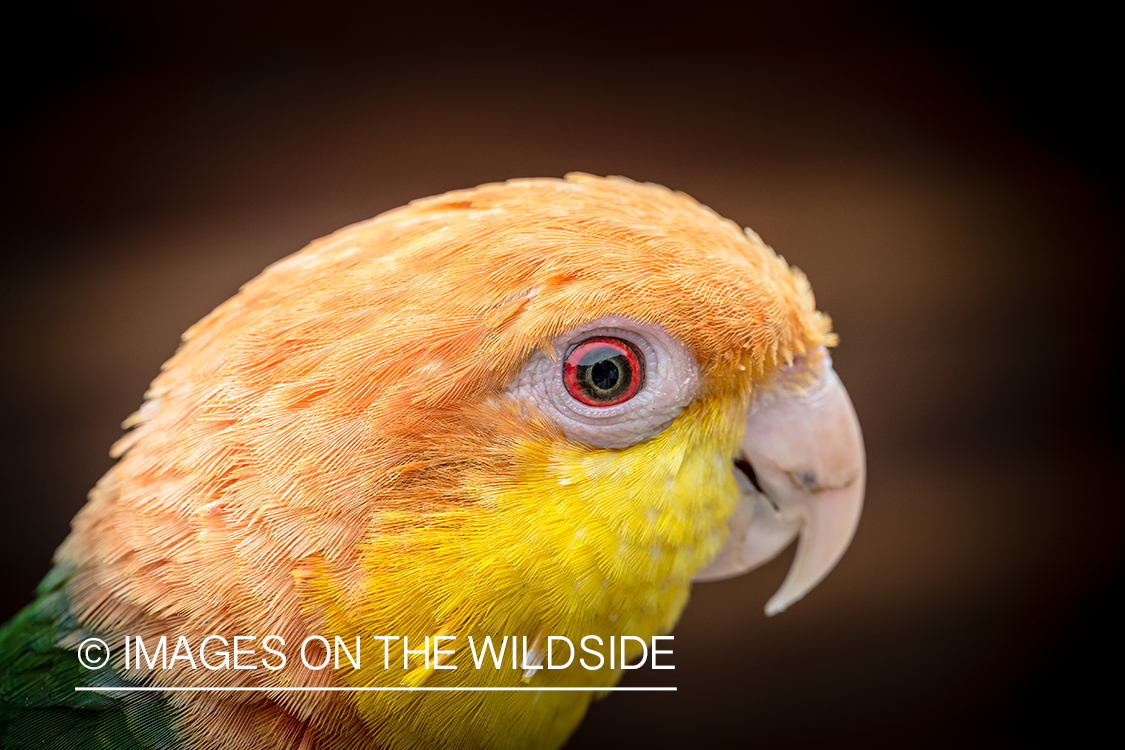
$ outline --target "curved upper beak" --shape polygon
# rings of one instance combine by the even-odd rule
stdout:
[[[695,580],[714,580],[740,574],[772,560],[799,534],[797,554],[783,585],[765,606],[768,616],[785,610],[819,583],[843,556],[854,534],[861,513],[865,484],[865,452],[857,417],[846,390],[833,369],[827,352],[822,350],[782,371],[770,388],[759,393],[749,411],[740,456],[751,466],[758,485],[736,467],[734,471],[743,497],[729,521],[731,537],[727,545],[712,562],[696,574]]]

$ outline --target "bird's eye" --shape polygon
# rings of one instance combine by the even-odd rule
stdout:
[[[562,332],[551,343],[549,352],[541,349],[531,354],[518,374],[503,388],[506,395],[521,402],[526,410],[536,412],[556,423],[569,440],[598,448],[622,449],[651,438],[666,428],[696,395],[699,386],[698,365],[692,353],[658,324],[638,321],[617,315],[606,315]]]
[[[644,357],[630,344],[622,339],[607,337],[593,337],[572,347],[567,354],[563,369],[563,379],[568,393],[580,403],[590,406],[612,406],[628,400],[637,394],[643,385],[644,377]]]

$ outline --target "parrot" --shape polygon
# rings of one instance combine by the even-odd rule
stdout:
[[[808,279],[754,234],[686,195],[655,184],[572,172],[563,178],[514,179],[421,199],[331,234],[270,266],[186,332],[110,452],[117,461],[89,493],[33,602],[0,629],[0,744],[3,748],[297,750],[444,748],[557,748],[565,744],[592,704],[614,688],[646,644],[672,632],[695,582],[738,576],[797,544],[792,567],[765,612],[782,613],[818,584],[838,562],[854,536],[863,504],[866,466],[858,417],[828,353],[838,343],[829,316],[817,310]],[[562,648],[560,638],[598,647],[564,667],[543,669],[546,646]],[[500,663],[475,667],[469,640],[512,647]]]

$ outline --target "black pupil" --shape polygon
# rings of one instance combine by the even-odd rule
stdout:
[[[611,360],[604,360],[596,364],[590,368],[590,380],[596,387],[602,390],[611,390],[617,382],[619,377],[619,372],[615,363]]]
[[[591,397],[601,400],[610,400],[629,388],[633,376],[632,369],[625,354],[611,347],[604,346],[594,348],[583,356],[578,364],[578,382]]]

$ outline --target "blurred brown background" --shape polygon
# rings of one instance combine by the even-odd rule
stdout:
[[[505,178],[585,171],[666,183],[754,230],[806,273],[842,337],[836,366],[852,394],[866,437],[870,468],[866,512],[851,550],[828,580],[791,611],[768,620],[761,609],[784,576],[790,556],[742,579],[699,586],[676,635],[675,673],[633,674],[627,684],[676,684],[677,694],[618,694],[595,706],[569,747],[1050,746],[1108,720],[1117,700],[1095,678],[1120,679],[1121,494],[1112,475],[1120,461],[1119,305],[1121,160],[1118,79],[1108,21],[1056,9],[1052,17],[1004,17],[861,3],[846,10],[809,2],[728,10],[704,2],[605,7],[585,1],[531,11],[523,4],[428,3],[421,11],[333,1],[306,8],[274,3],[195,3],[170,11],[125,1],[43,5],[7,18],[2,142],[4,239],[2,385],[4,492],[2,619],[26,603],[87,491],[111,463],[106,452],[183,331],[268,264],[323,234],[419,197]]]

